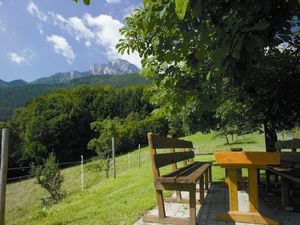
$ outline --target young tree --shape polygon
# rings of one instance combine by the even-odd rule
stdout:
[[[110,158],[112,146],[112,137],[114,137],[115,141],[115,150],[118,147],[121,135],[122,130],[121,129],[121,124],[120,119],[116,118],[114,119],[106,119],[102,121],[98,121],[91,123],[91,129],[95,131],[99,136],[96,138],[91,139],[88,144],[88,149],[91,149],[95,151],[101,159],[105,160],[105,167],[106,175],[107,179],[109,177],[110,163]]]
[[[61,186],[62,184],[64,179],[60,172],[58,161],[56,161],[56,157],[54,153],[52,152],[46,160],[44,160],[44,165],[38,166],[33,166],[31,172],[31,174],[35,176],[36,178],[37,183],[49,193],[51,197],[50,198],[55,202],[59,201],[60,200],[66,195],[63,191],[62,193]],[[48,199],[42,199],[44,204],[44,206],[48,204]]]

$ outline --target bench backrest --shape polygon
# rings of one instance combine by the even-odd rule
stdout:
[[[275,144],[275,146],[276,150],[280,152],[281,162],[281,164],[288,164],[286,165],[293,163],[291,164],[295,163],[299,164],[300,162],[300,152],[296,152],[297,149],[300,149],[300,139],[291,139],[293,140],[277,141]],[[293,151],[291,152],[283,152],[280,151],[283,149],[290,149]]]
[[[153,173],[154,177],[159,177],[160,175],[159,168],[164,166],[171,165],[172,163],[173,170],[177,169],[177,167],[176,163],[184,160],[184,164],[187,164],[187,160],[194,158],[194,152],[190,150],[192,150],[193,146],[192,142],[183,140],[180,140],[175,138],[165,137],[157,135],[155,135],[152,133],[148,133],[148,140],[150,151],[150,155],[152,166]],[[170,153],[158,153],[157,149],[169,149]],[[180,152],[176,152],[175,149],[182,149],[184,150]]]
[[[296,149],[300,149],[300,139],[291,139],[293,140],[277,141],[275,144],[275,148],[277,151],[281,151],[283,149],[290,149],[294,151],[296,151]]]

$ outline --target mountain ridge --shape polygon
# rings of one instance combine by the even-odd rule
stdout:
[[[69,83],[70,81],[85,77],[94,76],[112,75],[117,76],[132,74],[136,74],[139,73],[139,69],[135,65],[131,63],[126,60],[120,59],[116,59],[110,62],[101,64],[97,63],[91,65],[88,71],[84,71],[82,72],[75,70],[64,72],[58,72],[49,76],[39,78],[31,82],[27,82],[23,80],[19,79],[8,82],[0,79],[0,86],[5,87],[17,86],[31,84],[58,84]]]

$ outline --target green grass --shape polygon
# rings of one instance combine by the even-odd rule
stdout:
[[[145,212],[155,206],[155,199],[153,185],[153,180],[150,162],[146,160],[147,148],[141,149],[142,166],[138,168],[138,151],[134,151],[130,153],[130,166],[128,154],[116,158],[117,170],[117,179],[110,178],[106,180],[104,172],[100,172],[97,160],[84,165],[85,183],[85,190],[81,192],[80,185],[80,165],[61,171],[65,178],[63,189],[67,191],[67,197],[57,204],[44,210],[41,206],[40,198],[47,198],[47,193],[36,184],[33,179],[10,184],[7,187],[7,196],[6,221],[7,225],[38,224],[38,225],[49,224],[53,225],[76,224],[94,224],[107,225],[132,224]],[[263,135],[254,134],[245,136],[245,138],[239,137],[236,144],[228,145],[224,145],[225,137],[218,137],[213,134],[202,134],[198,133],[185,138],[185,139],[193,141],[195,147],[199,149],[204,155],[197,156],[195,160],[205,161],[209,161],[213,160],[213,155],[206,153],[211,153],[216,149],[228,149],[231,147],[242,147],[246,150],[264,150]],[[213,169],[213,177],[214,181],[224,181],[224,170],[214,164]]]

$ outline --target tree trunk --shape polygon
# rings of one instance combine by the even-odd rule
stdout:
[[[224,135],[226,139],[226,142],[229,146],[230,142],[229,144],[229,140],[227,136],[228,135]]]
[[[269,152],[274,152],[275,150],[275,143],[277,140],[277,136],[275,128],[269,123],[265,123],[264,125],[265,141],[266,151]]]

